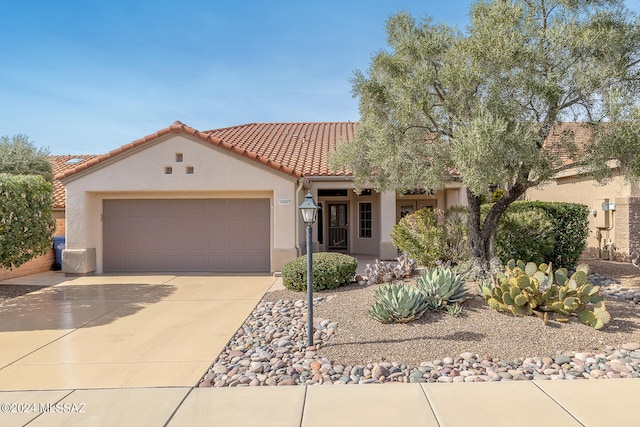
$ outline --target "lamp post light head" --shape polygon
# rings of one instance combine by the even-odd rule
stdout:
[[[308,225],[311,225],[315,223],[317,218],[317,214],[319,207],[316,203],[312,196],[311,192],[308,192],[299,208],[303,219],[303,222]]]

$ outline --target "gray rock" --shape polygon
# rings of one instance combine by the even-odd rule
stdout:
[[[391,373],[389,369],[385,367],[380,365],[376,365],[372,370],[372,374],[374,378],[380,378],[381,376],[386,377],[390,375]]]
[[[251,372],[258,373],[264,372],[263,371],[263,366],[262,362],[255,361],[250,363],[250,368]]]

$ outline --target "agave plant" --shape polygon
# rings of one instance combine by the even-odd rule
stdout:
[[[428,270],[419,277],[416,282],[418,289],[424,296],[427,301],[429,308],[435,310],[443,308],[450,304],[462,302],[470,297],[464,280],[450,269],[446,268],[438,267]]]
[[[458,317],[464,308],[458,303],[454,303],[453,305],[447,305],[446,309],[449,315],[453,317]]]
[[[375,292],[375,302],[369,311],[369,315],[374,319],[384,323],[405,323],[420,318],[424,313],[428,307],[423,294],[410,285],[383,284]]]

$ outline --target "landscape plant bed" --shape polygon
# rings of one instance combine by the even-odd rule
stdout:
[[[437,360],[447,357],[454,358],[465,352],[471,352],[482,357],[505,360],[513,360],[536,356],[554,356],[563,351],[594,352],[609,345],[617,347],[625,343],[640,342],[640,311],[634,303],[606,299],[612,319],[605,329],[598,331],[581,323],[574,317],[567,323],[554,322],[552,315],[547,325],[535,316],[518,317],[492,310],[481,297],[476,296],[462,304],[464,311],[457,317],[452,317],[444,311],[433,312],[429,311],[419,320],[408,323],[381,324],[368,317],[367,310],[373,303],[373,293],[378,285],[365,286],[354,284],[330,293],[334,297],[316,307],[315,316],[336,322],[338,326],[337,333],[318,350],[319,355],[338,363],[354,365],[385,361],[417,366],[422,362]],[[286,291],[278,291],[266,294],[264,299],[273,301],[303,299],[302,294]]]
[[[201,387],[315,384],[355,384],[397,382],[457,382],[640,377],[640,324],[639,307],[631,300],[625,301],[606,297],[607,305],[613,319],[603,330],[596,330],[573,317],[568,323],[555,322],[551,315],[547,326],[536,316],[518,317],[492,310],[480,296],[474,297],[463,304],[464,309],[458,317],[452,317],[444,311],[428,312],[419,320],[408,323],[381,324],[370,318],[367,312],[374,300],[373,294],[378,285],[352,284],[343,288],[315,293],[314,323],[316,348],[306,349],[306,294],[285,290],[267,293],[257,307],[212,366],[200,383]],[[616,263],[613,267],[619,275],[618,283],[606,288],[628,286],[633,292],[639,274],[628,264]],[[593,271],[604,271],[596,266],[602,261],[593,261]]]

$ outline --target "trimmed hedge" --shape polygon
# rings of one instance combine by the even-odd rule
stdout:
[[[495,255],[504,263],[510,259],[525,259],[540,264],[548,260],[554,248],[555,234],[552,221],[544,210],[529,207],[525,209],[507,210],[500,219],[495,239]]]
[[[524,201],[511,204],[508,210],[514,212],[523,209],[540,209],[546,212],[552,224],[555,240],[553,248],[547,257],[546,262],[552,262],[554,269],[559,268],[571,268],[575,267],[587,244],[587,238],[589,234],[588,219],[589,212],[587,206],[580,204],[557,202]]]
[[[350,284],[354,279],[357,267],[357,259],[341,253],[327,252],[313,253],[312,260],[312,282],[314,291],[318,291],[326,289],[333,289]],[[286,288],[297,291],[307,291],[307,256],[304,255],[284,265],[281,269],[283,284]]]
[[[41,176],[35,175],[15,175],[0,173],[0,268],[10,268],[17,267],[34,258],[45,253],[52,245],[52,238],[56,225],[55,220],[52,216],[53,195],[52,197],[53,186]]]

